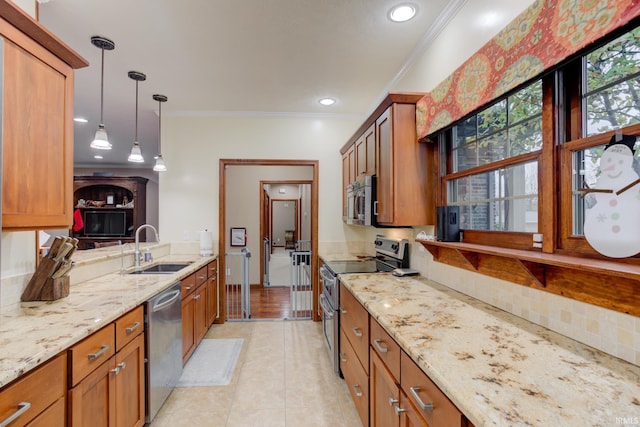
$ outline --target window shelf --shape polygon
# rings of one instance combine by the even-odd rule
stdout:
[[[431,253],[435,261],[550,292],[637,316],[640,315],[640,308],[637,303],[640,298],[640,265],[625,262],[594,259],[524,250],[520,250],[466,243],[416,240]]]

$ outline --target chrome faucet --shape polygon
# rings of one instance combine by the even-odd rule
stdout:
[[[140,267],[141,255],[139,248],[139,234],[142,229],[149,228],[153,230],[156,238],[156,242],[160,242],[159,236],[158,232],[154,226],[150,224],[143,224],[136,229],[135,236],[135,243],[134,260],[134,264],[136,268]]]

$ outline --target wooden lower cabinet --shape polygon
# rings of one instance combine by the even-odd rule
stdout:
[[[145,395],[144,328],[139,326],[135,327],[136,334],[124,340],[121,348],[110,356],[100,359],[116,346],[115,331],[121,322],[123,329],[132,328],[142,317],[142,307],[139,307],[72,347],[68,352],[70,366],[83,366],[84,359],[101,361],[97,366],[93,366],[87,374],[86,369],[78,370],[72,378],[71,388],[68,393],[68,426],[73,427],[140,427],[144,425],[145,417]],[[126,327],[129,323],[133,326]]]
[[[201,285],[192,293],[182,300],[182,315],[183,365],[188,360],[206,334],[210,325],[207,319],[207,312],[206,308],[207,302],[207,284],[206,282]]]
[[[400,401],[399,388],[397,381],[389,371],[376,352],[372,350],[370,356],[371,363],[370,368],[370,427],[398,427],[400,421],[399,412],[396,412]]]
[[[217,268],[217,260],[214,260],[186,278],[182,280],[182,342],[183,364],[185,364],[206,334],[209,328],[216,318],[218,314],[218,304],[217,297],[218,293]]]
[[[369,378],[358,358],[354,349],[350,343],[345,333],[344,329],[340,329],[340,350],[339,354],[340,360],[340,368],[360,418],[362,422],[363,426],[369,426]]]
[[[67,359],[66,354],[61,354],[43,365],[26,374],[4,388],[0,392],[0,425],[13,416],[18,416],[8,425],[12,427],[32,426],[61,427],[65,426],[65,404],[67,368]],[[28,403],[28,407],[23,403]]]

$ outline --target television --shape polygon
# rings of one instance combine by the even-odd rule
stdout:
[[[84,212],[84,235],[88,237],[125,237],[127,232],[126,219],[126,211],[120,211],[88,210]]]

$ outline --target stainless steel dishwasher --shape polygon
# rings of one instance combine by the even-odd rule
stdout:
[[[146,372],[147,390],[147,412],[146,423],[151,422],[177,383],[182,373],[183,366],[182,361],[182,325],[181,302],[181,283],[177,282],[147,301],[145,305],[145,314],[147,338],[146,348],[147,354]]]

